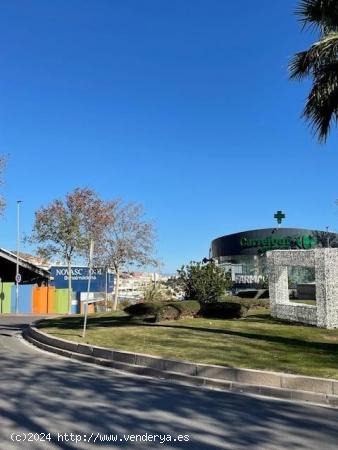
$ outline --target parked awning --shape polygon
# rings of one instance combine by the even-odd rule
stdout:
[[[36,283],[40,285],[41,283],[46,282],[50,279],[50,272],[35,265],[19,257],[19,272],[21,276],[21,284],[34,284]],[[2,282],[15,282],[17,258],[15,254],[8,251],[4,249],[0,248],[0,278]]]

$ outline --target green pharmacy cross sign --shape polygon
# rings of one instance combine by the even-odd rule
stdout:
[[[277,219],[277,223],[280,225],[281,224],[283,219],[285,219],[286,216],[285,215],[282,211],[277,211],[277,212],[274,216],[275,219]]]

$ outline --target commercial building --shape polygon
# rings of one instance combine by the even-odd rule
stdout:
[[[119,300],[141,300],[143,296],[144,289],[151,284],[162,283],[168,280],[169,276],[158,273],[150,272],[124,272],[120,275],[119,286]]]
[[[63,265],[55,265],[33,255],[21,253],[18,261],[15,254],[4,249],[0,249],[0,314],[15,313],[18,305],[18,313],[51,314],[59,313],[63,314],[69,312],[68,287],[68,267]],[[90,312],[96,311],[105,311],[106,303],[111,301],[115,288],[116,278],[112,271],[101,267],[95,267],[91,269],[89,292],[88,294],[89,268],[84,266],[73,266],[71,270],[72,286],[71,313],[78,313],[82,311],[84,302],[88,300]],[[149,272],[125,272],[120,275],[119,290],[119,301],[130,300],[135,301],[141,299],[145,288],[148,284],[166,281],[169,277],[157,273]],[[17,261],[21,278],[18,289],[19,293],[17,303],[15,279]]]
[[[293,228],[268,228],[264,229],[251,230],[223,236],[213,240],[211,244],[210,253],[210,257],[215,258],[221,267],[226,271],[230,271],[236,288],[240,289],[247,288],[258,288],[265,284],[267,274],[267,270],[265,254],[267,250],[282,249],[307,249],[327,247],[338,247],[338,234],[325,231]],[[291,268],[289,275],[293,284],[313,282],[313,270],[305,268]]]

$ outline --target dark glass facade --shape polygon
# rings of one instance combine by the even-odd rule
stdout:
[[[268,228],[241,232],[223,236],[213,240],[211,244],[210,253],[210,257],[215,258],[224,270],[231,271],[232,277],[236,288],[256,288],[262,286],[266,281],[267,271],[265,255],[267,251],[275,249],[307,249],[325,247],[338,247],[338,235],[334,233],[323,231],[293,228]],[[303,283],[313,281],[313,271],[303,268],[290,268],[289,275],[294,284],[302,282]]]

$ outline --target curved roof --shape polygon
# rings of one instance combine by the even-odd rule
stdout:
[[[250,230],[222,236],[213,240],[211,244],[211,256],[215,257],[237,255],[255,255],[265,253],[266,250],[300,248],[305,249],[323,247],[338,247],[338,234],[319,230],[312,230],[301,228],[267,228],[263,229]]]

